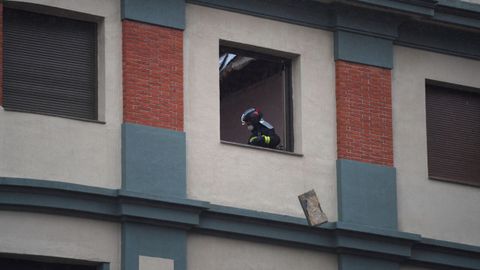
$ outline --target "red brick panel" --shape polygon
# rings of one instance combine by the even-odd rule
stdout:
[[[123,99],[124,122],[132,123],[183,131],[183,31],[147,24],[124,20],[123,25],[123,88],[124,94]]]
[[[391,71],[386,69],[341,61],[336,61],[336,91],[337,113],[337,137],[338,159],[347,159],[389,166],[393,166],[392,112],[391,87]]]

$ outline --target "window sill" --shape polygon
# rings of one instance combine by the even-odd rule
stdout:
[[[284,150],[280,150],[267,148],[255,146],[233,142],[225,141],[221,140],[220,143],[223,144],[229,145],[236,146],[253,149],[264,151],[273,152],[292,156],[303,157],[303,154],[285,151]]]
[[[448,182],[449,183],[463,185],[475,187],[479,188],[480,187],[480,183],[474,183],[460,180],[445,178],[441,177],[429,176],[428,179],[434,181]]]
[[[56,117],[68,119],[80,121],[93,123],[100,124],[106,124],[106,122],[104,121],[95,120],[83,118],[73,117],[61,115],[54,114],[42,113],[27,111],[21,110],[9,109],[0,106],[0,107],[4,109],[4,111],[11,112],[13,112],[26,113],[39,115]]]

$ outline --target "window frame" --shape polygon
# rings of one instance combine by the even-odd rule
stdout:
[[[23,11],[41,15],[42,16],[51,16],[69,20],[78,21],[92,24],[94,27],[93,35],[94,41],[94,45],[92,48],[93,57],[92,72],[93,76],[92,103],[93,117],[91,118],[75,116],[52,112],[40,112],[33,109],[14,108],[5,106],[5,90],[3,90],[3,104],[1,104],[5,111],[28,113],[39,115],[51,116],[69,119],[102,124],[106,123],[103,119],[103,106],[100,106],[100,78],[101,74],[100,73],[100,59],[101,53],[99,50],[102,46],[100,43],[102,39],[103,27],[103,18],[98,16],[65,9],[37,4],[32,3],[14,2],[4,3],[4,9]],[[3,63],[2,73],[5,73],[5,60],[4,58]],[[2,43],[2,53],[5,54],[5,47]],[[3,76],[3,83],[5,80],[5,76]],[[2,20],[4,20],[4,16],[2,16]],[[5,28],[5,22],[3,22],[4,26]]]
[[[253,148],[268,150],[274,150],[274,152],[280,152],[295,153],[294,134],[294,117],[293,94],[293,66],[294,56],[288,53],[277,51],[272,49],[262,48],[250,45],[236,43],[228,41],[220,40],[219,47],[219,54],[223,49],[227,49],[229,53],[232,53],[254,58],[283,64],[285,69],[284,88],[286,88],[282,91],[283,97],[283,104],[284,114],[282,118],[284,126],[285,133],[284,149],[270,149],[261,147],[257,147],[221,139],[222,144],[223,143],[234,145],[246,145]],[[219,94],[222,92],[219,84]],[[218,79],[218,80],[220,84],[220,79]]]
[[[480,88],[478,88],[467,86],[450,83],[429,79],[425,79],[425,114],[426,118],[425,120],[427,151],[427,171],[428,179],[465,185],[469,186],[480,187],[480,178],[478,183],[472,182],[470,180],[460,179],[431,175],[430,169],[431,161],[430,153],[428,123],[427,124],[428,118],[427,98],[427,93],[430,87],[438,87],[454,91],[473,93],[480,97]],[[435,91],[434,89],[430,91]]]

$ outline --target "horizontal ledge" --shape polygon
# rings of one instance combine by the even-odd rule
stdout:
[[[147,194],[136,192],[129,191],[121,189],[122,190],[118,190],[118,197],[121,199],[131,199],[139,201],[143,201],[160,202],[175,205],[191,207],[201,209],[209,209],[210,203],[203,201],[187,199],[182,198],[154,195]]]
[[[398,240],[403,240],[417,242],[421,241],[422,237],[418,234],[403,232],[395,230],[391,230],[378,228],[369,226],[362,225],[350,223],[340,222],[340,221],[335,223],[336,225],[336,229],[341,230],[366,234],[379,236],[383,237],[394,238]]]
[[[61,191],[67,191],[83,193],[93,195],[100,195],[110,197],[116,197],[118,193],[118,190],[99,187],[88,186],[86,185],[76,184],[58,181],[44,180],[25,178],[0,177],[0,188],[2,187],[9,186],[21,188],[37,188],[40,190],[44,190],[49,189]]]
[[[480,251],[480,247],[424,238],[416,234],[342,222],[327,223],[317,227],[309,227],[303,218],[212,204],[207,202],[187,199],[145,195],[133,192],[52,181],[17,178],[0,177],[0,209],[38,212],[62,215],[77,216],[119,222],[132,222],[154,224],[158,226],[170,226],[189,231],[218,234],[222,236],[244,238],[253,241],[265,241],[290,246],[302,246],[315,249],[320,249],[339,254],[354,252],[369,257],[393,260],[401,259],[411,263],[419,262],[431,265],[456,266],[466,269],[480,269]]]
[[[238,208],[219,205],[211,204],[208,210],[208,212],[212,213],[216,213],[222,215],[228,215],[242,217],[246,217],[255,219],[259,219],[279,222],[284,223],[289,223],[299,225],[307,225],[307,221],[303,218],[296,217],[271,213],[245,209]],[[322,227],[327,227],[326,225],[322,225]]]
[[[33,114],[51,117],[55,117],[60,118],[73,120],[97,124],[107,124],[105,123],[107,122],[98,120],[85,118],[69,116],[65,115],[51,113],[39,112],[25,110],[15,109],[11,109],[3,107],[5,112],[24,113]]]
[[[292,152],[291,152],[284,150],[273,149],[269,148],[254,146],[246,144],[236,143],[237,142],[232,142],[221,140],[220,143],[222,144],[236,146],[252,149],[270,152],[273,152],[288,155],[300,157],[303,157],[303,154]]]

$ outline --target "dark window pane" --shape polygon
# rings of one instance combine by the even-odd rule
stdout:
[[[0,269],[13,270],[72,270],[96,270],[98,267],[91,265],[80,265],[60,263],[43,262],[39,261],[19,259],[7,258],[0,258]]]
[[[3,49],[4,57],[4,107],[8,110],[15,110],[97,120],[97,87],[96,24],[92,23],[7,8],[5,8],[3,16],[4,20],[4,45]]]

